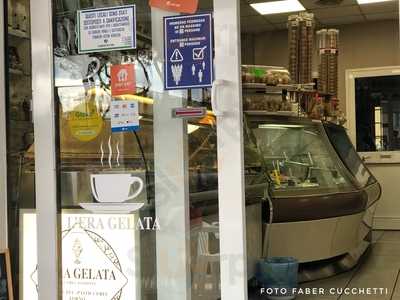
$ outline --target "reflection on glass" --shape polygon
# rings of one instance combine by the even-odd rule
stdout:
[[[400,104],[400,89],[397,87],[400,82],[400,76],[383,76],[379,77],[374,77],[360,78],[356,79],[356,120],[357,142],[357,151],[361,152],[378,151],[395,151],[400,149],[400,128],[399,124]]]
[[[274,189],[279,192],[285,190],[297,191],[297,193],[307,192],[308,189],[316,189],[333,192],[341,191],[351,188],[351,183],[342,167],[334,158],[335,156],[327,145],[327,141],[324,138],[320,127],[313,125],[275,123],[264,118],[264,120],[249,123],[250,133],[253,137],[254,143],[254,151],[260,153],[267,173],[273,183]]]
[[[365,166],[363,162],[353,146],[344,128],[333,124],[327,123],[329,124],[324,124],[324,128],[331,143],[334,147],[341,159],[349,169],[352,174],[357,180],[357,181],[361,186],[363,188],[376,182],[376,180],[370,172]]]

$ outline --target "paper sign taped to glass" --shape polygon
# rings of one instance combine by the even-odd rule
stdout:
[[[136,86],[135,65],[133,64],[124,64],[120,65],[115,65],[111,66],[111,92],[112,96],[131,95],[136,94]]]
[[[131,131],[135,131],[140,128],[139,121],[139,109],[138,105],[139,105],[137,101],[129,100],[128,101],[124,100],[117,101],[111,101],[111,124],[112,132],[114,133]]]
[[[136,5],[127,5],[121,6],[83,10],[78,11],[77,14],[78,51],[80,54],[85,53],[89,53],[118,50],[127,50],[136,48]]]
[[[198,0],[150,0],[149,3],[150,6],[158,8],[169,11],[172,11],[180,13],[189,13],[191,14],[196,12],[198,8]]]

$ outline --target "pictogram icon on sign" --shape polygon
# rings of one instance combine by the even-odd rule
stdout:
[[[184,60],[183,56],[179,50],[180,49],[175,49],[170,59],[170,61],[174,63],[181,62]]]
[[[194,48],[193,51],[193,60],[204,60],[204,55],[205,49],[208,47],[206,46],[205,46],[201,48]]]

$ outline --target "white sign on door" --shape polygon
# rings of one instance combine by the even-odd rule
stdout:
[[[81,10],[77,12],[78,35],[78,51],[80,54],[85,53],[100,52],[116,50],[136,49],[136,5],[127,5],[127,6],[123,6],[85,10]]]
[[[62,269],[59,274],[62,278],[62,299],[109,300],[115,299],[122,300],[130,300],[141,299],[140,262],[140,233],[136,230],[138,214],[94,214],[68,213],[64,212],[62,216]],[[22,300],[38,300],[37,286],[38,282],[37,271],[37,239],[36,226],[37,218],[35,212],[21,211],[21,234],[22,238],[21,261],[22,288],[20,294]]]

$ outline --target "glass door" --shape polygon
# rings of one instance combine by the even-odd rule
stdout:
[[[227,26],[223,21],[226,16],[234,17],[231,25],[237,25],[237,3],[218,7],[209,1],[178,1],[171,8],[171,1],[123,0],[104,1],[92,0],[85,1],[39,0],[32,9],[33,86],[34,92],[35,134],[37,225],[38,268],[31,272],[32,281],[23,283],[27,292],[25,299],[90,299],[218,299],[242,292],[240,298],[245,298],[245,272],[243,242],[243,194],[241,136],[240,105],[233,109],[227,106],[232,97],[240,101],[238,79],[237,26]],[[224,32],[233,39],[227,44],[222,39]],[[226,57],[233,59],[230,67],[223,61]],[[221,154],[225,156],[227,160],[221,161]]]

